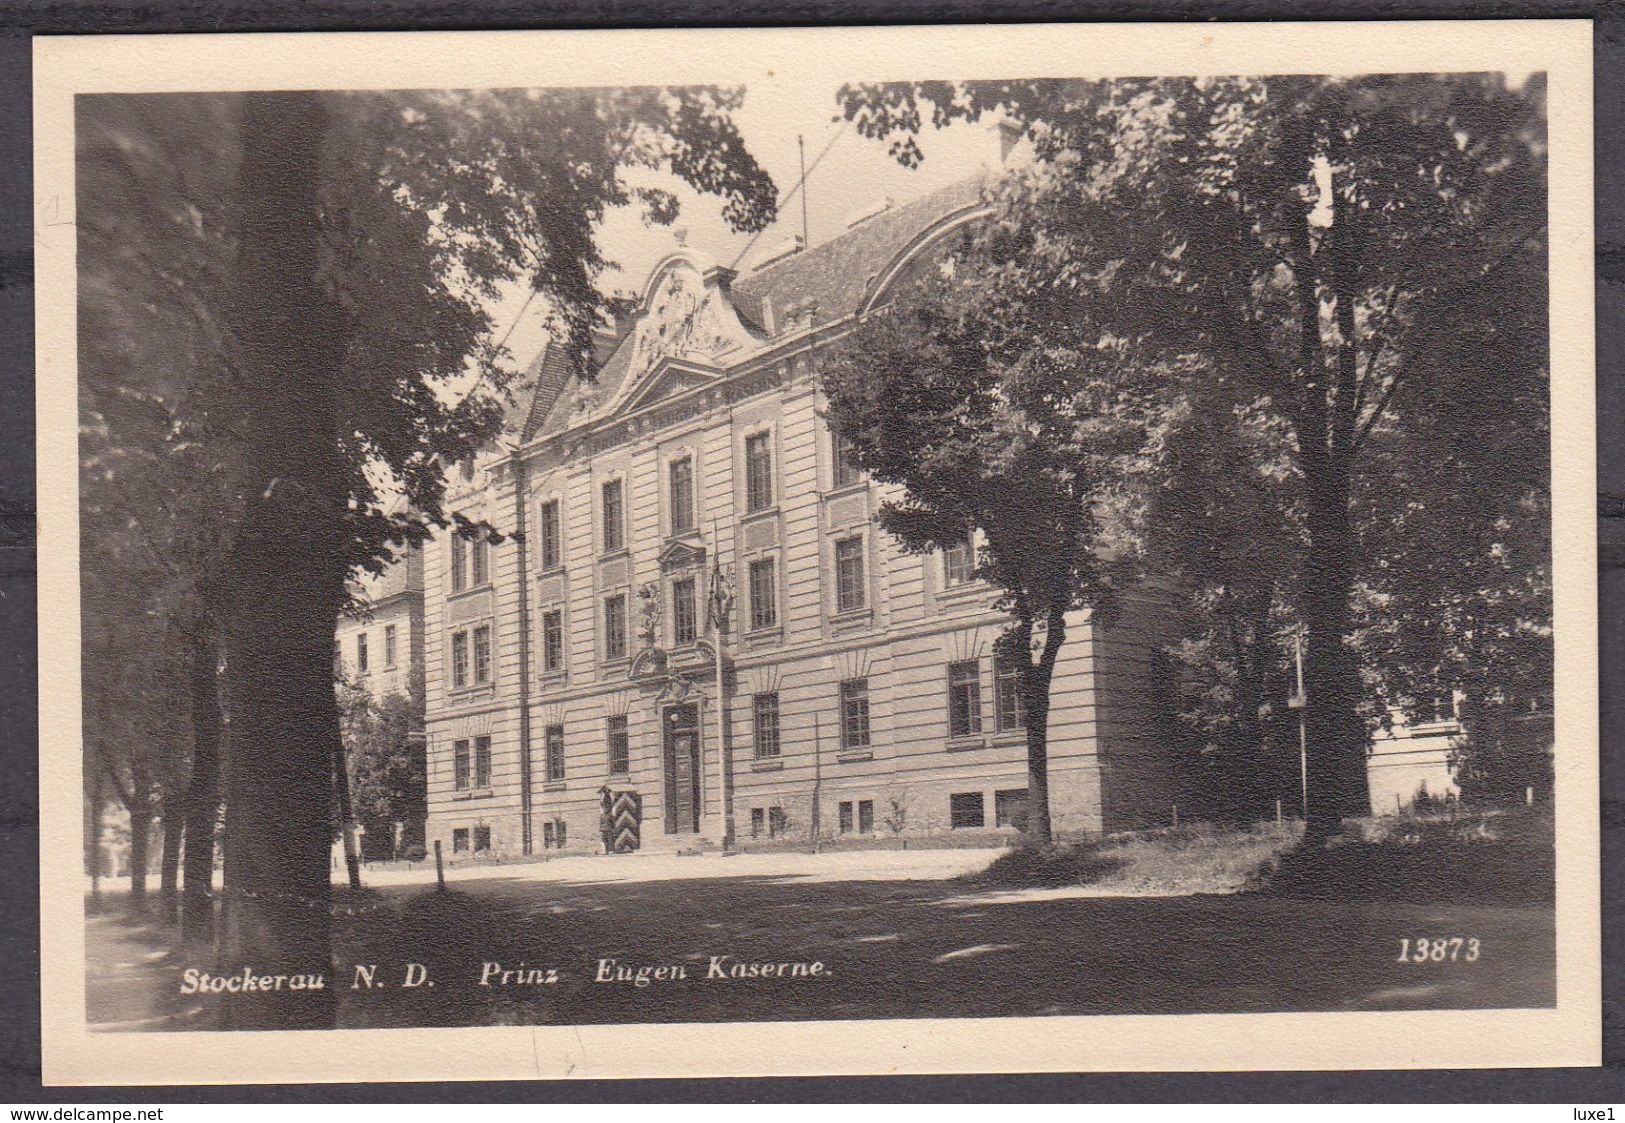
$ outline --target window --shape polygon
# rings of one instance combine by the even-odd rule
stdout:
[[[466,853],[469,848],[469,832],[467,828],[455,828],[452,833],[452,848],[454,853]]]
[[[1022,666],[1015,659],[1001,658],[996,661],[996,726],[1002,732],[1024,729],[1025,708],[1021,688]]]
[[[870,726],[868,681],[866,677],[844,680],[840,685],[840,716],[841,750],[846,751],[867,748],[870,744]]]
[[[982,792],[954,793],[950,797],[950,824],[952,829],[980,829],[985,826],[984,797]]]
[[[550,820],[543,823],[543,841],[544,849],[554,848],[556,842],[555,835],[555,822]]]
[[[386,625],[384,629],[384,656],[385,666],[391,668],[395,666],[397,661],[397,629],[395,625]]]
[[[463,688],[469,684],[469,633],[465,630],[454,633],[452,637],[452,684],[454,688]]]
[[[602,487],[602,496],[603,548],[605,552],[617,551],[625,547],[623,485],[621,479],[606,481]]]
[[[451,588],[454,593],[467,587],[467,558],[468,540],[459,532],[453,534],[450,545]]]
[[[468,789],[470,785],[470,742],[464,739],[454,741],[454,788],[459,791]]]
[[[841,834],[872,834],[874,830],[874,805],[872,800],[840,802],[838,810],[839,818],[839,830]]]
[[[474,738],[474,788],[485,789],[491,787],[491,738],[487,735]]]
[[[628,774],[630,769],[630,757],[628,723],[628,717],[624,715],[610,715],[608,721],[607,732],[608,766],[610,774]]]
[[[624,594],[618,594],[604,599],[604,623],[605,631],[604,650],[606,659],[617,659],[627,657],[626,598]]]
[[[545,726],[543,738],[547,781],[552,782],[565,780],[565,765],[564,726],[557,724]]]
[[[492,671],[491,631],[489,625],[483,625],[473,629],[474,679],[475,684],[484,684],[491,681]]]
[[[369,669],[368,650],[368,638],[367,633],[363,632],[356,636],[356,656],[358,673],[363,675],[367,674]]]
[[[995,792],[995,825],[999,827],[1009,827],[1025,831],[1027,818],[1028,798],[1027,789],[1016,789],[1000,790]]]
[[[749,567],[750,625],[753,630],[771,628],[777,625],[776,564],[772,557],[752,561]]]
[[[542,663],[544,672],[554,673],[562,671],[564,663],[563,640],[562,609],[554,609],[542,613]]]
[[[831,432],[833,475],[833,485],[838,488],[857,483],[861,478],[861,472],[855,459],[853,442],[838,428],[832,427]]]
[[[479,852],[491,850],[491,827],[482,825],[473,828],[473,851]]]
[[[668,473],[671,534],[680,534],[694,529],[694,481],[692,460],[686,457],[670,463]]]
[[[754,694],[752,700],[754,754],[756,759],[768,759],[780,757],[781,752],[779,710],[779,697],[777,691]]]
[[[763,833],[765,822],[765,812],[763,808],[753,808],[751,811],[751,838],[759,838]]]
[[[836,587],[837,612],[848,612],[863,609],[866,603],[866,594],[864,572],[863,537],[859,535],[839,540],[835,544]]]
[[[748,512],[764,510],[773,504],[773,493],[771,432],[763,432],[746,437],[745,444],[746,494],[746,508]]]
[[[769,837],[779,837],[787,833],[788,819],[785,810],[781,805],[768,808],[768,815]]]
[[[539,518],[540,564],[544,571],[560,568],[562,562],[562,545],[559,501],[549,500],[541,505]]]
[[[964,540],[950,544],[943,550],[944,568],[944,581],[946,586],[960,585],[970,581],[975,567],[975,551],[972,539],[968,536]]]
[[[477,532],[477,536],[473,538],[470,544],[471,563],[471,585],[475,587],[482,586],[489,582],[489,542],[482,532]]]
[[[964,737],[979,734],[982,730],[980,699],[979,663],[975,660],[952,663],[949,668],[948,702],[949,730],[950,737]]]
[[[674,646],[680,647],[694,644],[697,639],[697,616],[696,587],[694,578],[683,578],[673,582],[671,587],[672,607],[672,633]]]

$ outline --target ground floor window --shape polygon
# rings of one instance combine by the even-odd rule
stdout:
[[[768,809],[768,819],[769,837],[780,837],[787,833],[788,821],[784,807],[775,806]]]
[[[1000,790],[995,793],[995,822],[997,827],[1010,827],[1024,831],[1026,827],[1028,802],[1027,788]]]
[[[762,808],[753,808],[751,811],[751,825],[750,829],[752,838],[759,838],[763,833],[765,822],[765,810]]]
[[[565,777],[565,767],[564,726],[555,724],[544,727],[544,752],[547,781],[552,782],[562,781]]]
[[[954,793],[950,797],[950,824],[953,829],[979,829],[985,826],[984,796],[982,792]]]
[[[467,852],[469,848],[469,832],[467,828],[455,828],[452,833],[452,849],[454,853],[460,853]]]
[[[611,715],[608,720],[608,745],[609,771],[613,774],[628,774],[630,767],[630,748],[627,715]]]
[[[473,848],[475,852],[487,851],[491,850],[491,827],[482,825],[473,828]]]
[[[567,825],[563,819],[553,819],[543,823],[543,841],[544,849],[558,848],[563,849],[567,843]]]
[[[838,807],[840,834],[872,834],[874,830],[874,804],[872,800],[842,801]]]

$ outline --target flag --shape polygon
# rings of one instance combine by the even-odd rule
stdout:
[[[721,565],[719,557],[714,557],[708,600],[708,616],[712,627],[720,634],[725,626],[733,599],[728,576]]]

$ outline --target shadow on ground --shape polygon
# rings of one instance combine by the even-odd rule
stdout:
[[[1302,845],[1282,855],[1275,868],[1256,880],[1253,891],[1271,896],[1329,900],[1391,901],[1501,905],[1552,905],[1555,894],[1555,847],[1549,807],[1494,815],[1463,815],[1377,820],[1365,832],[1338,839],[1327,845]]]
[[[1122,897],[1042,892],[1122,877],[1120,848],[1086,846],[1046,858],[1014,851],[980,874],[950,881],[839,881],[790,876],[743,876],[612,882],[489,877],[447,890],[412,885],[336,896],[334,988],[342,1027],[655,1023],[998,1016],[1544,1007],[1555,1002],[1553,910],[1525,891],[1541,881],[1537,830],[1510,826],[1495,838],[1515,843],[1503,859],[1468,850],[1481,869],[1447,847],[1480,845],[1459,827],[1345,845],[1332,852],[1287,852],[1271,882],[1244,893]],[[132,992],[101,977],[97,954],[129,964],[129,948],[100,941],[87,978],[92,1021],[152,1029],[130,1013]],[[1414,963],[1401,957],[1401,939],[1478,939],[1476,960]],[[802,966],[735,975],[736,964]],[[167,959],[146,980],[175,969]]]

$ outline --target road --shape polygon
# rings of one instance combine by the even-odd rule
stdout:
[[[681,876],[642,874],[632,864],[615,867],[625,881],[573,880],[557,868],[543,878],[522,867],[484,869],[442,893],[415,880],[370,891],[357,914],[337,920],[335,979],[341,1024],[355,1027],[765,1020],[1546,1006],[1553,1002],[1553,915],[1549,908],[1316,901],[1243,894],[1173,897],[1098,897],[1077,892],[995,890],[921,870],[875,870],[869,880],[839,881],[809,871],[764,873],[689,858]],[[89,976],[91,1020],[141,1028],[131,977],[144,975],[164,1015],[190,1009],[173,997],[179,957],[146,963],[126,947],[123,974],[93,965]],[[1400,963],[1401,939],[1459,937],[1478,940],[1476,959]],[[713,978],[712,956],[725,974],[734,963],[803,964],[791,977]],[[435,986],[402,987],[409,963],[420,964]],[[376,986],[352,988],[357,965],[376,965]],[[632,979],[645,967],[646,985],[614,980],[623,967]]]

